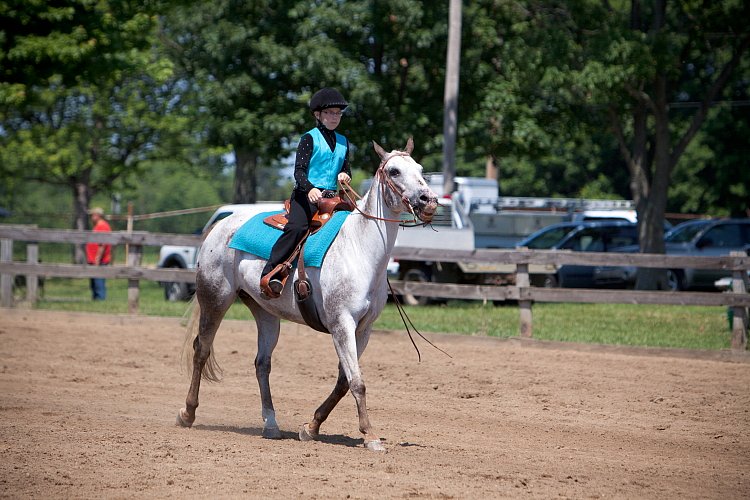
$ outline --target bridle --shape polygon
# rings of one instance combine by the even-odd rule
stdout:
[[[402,151],[395,151],[382,160],[376,172],[376,177],[378,178],[382,196],[386,196],[386,189],[389,189],[395,196],[400,198],[403,206],[413,217],[412,224],[408,224],[414,226],[428,224],[417,222],[417,216],[414,211],[414,208],[402,191],[388,176],[385,168],[390,160],[397,156],[410,156],[410,154]],[[395,219],[380,217],[366,213],[360,209],[355,200],[351,196],[351,192],[359,199],[363,199],[356,192],[348,181],[341,183],[345,195],[359,213],[368,219],[389,222],[397,222],[403,226],[405,221],[401,219]]]

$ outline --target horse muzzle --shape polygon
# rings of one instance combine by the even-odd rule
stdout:
[[[436,194],[435,196],[433,192],[432,196],[426,196],[424,195],[420,197],[420,202],[417,208],[417,215],[423,222],[427,223],[431,222],[437,210],[438,204]]]

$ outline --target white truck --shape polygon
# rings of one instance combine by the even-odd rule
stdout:
[[[498,182],[492,179],[461,177],[454,178],[456,189],[449,197],[443,193],[443,174],[426,174],[425,178],[432,189],[442,198],[438,212],[429,227],[405,227],[399,231],[395,246],[458,250],[470,250],[484,248],[513,248],[521,239],[542,228],[555,223],[574,220],[600,219],[637,221],[633,202],[625,200],[611,200],[556,198],[510,197],[498,196]],[[402,280],[473,284],[513,284],[515,266],[465,263],[405,260],[399,260],[395,275]],[[425,304],[430,300],[426,297],[404,296],[403,301],[411,305]]]
[[[205,236],[214,224],[234,213],[240,213],[252,215],[260,213],[279,210],[283,210],[283,203],[277,202],[259,202],[255,204],[234,204],[224,205],[215,210],[201,230],[197,232]],[[165,245],[160,248],[159,260],[156,267],[163,268],[172,268],[191,269],[195,267],[197,257],[198,247]],[[190,283],[172,282],[163,282],[165,300],[174,301],[185,300],[191,297],[194,292],[194,285]]]

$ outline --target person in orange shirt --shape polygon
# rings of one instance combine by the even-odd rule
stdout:
[[[101,266],[110,264],[111,260],[111,245],[107,244],[93,243],[87,243],[86,248],[87,264]],[[104,210],[98,206],[89,211],[94,232],[111,232],[111,228],[108,222],[104,218]],[[106,282],[104,278],[91,278],[90,285],[93,300],[106,300]]]

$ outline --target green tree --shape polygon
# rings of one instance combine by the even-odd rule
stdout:
[[[50,5],[45,2],[16,2],[3,11],[2,81],[0,85],[0,162],[4,180],[4,198],[12,200],[17,188],[30,180],[56,185],[69,189],[73,200],[74,228],[85,229],[88,224],[87,210],[92,197],[98,193],[111,193],[116,182],[126,183],[139,173],[139,167],[174,128],[178,128],[179,121],[165,119],[175,104],[171,64],[151,51],[157,22],[152,10],[159,2],[101,2],[67,1]],[[83,258],[79,249],[76,260]]]
[[[592,94],[592,100],[606,106],[611,126],[630,174],[632,195],[639,215],[639,230],[642,252],[664,253],[662,223],[666,210],[669,186],[675,169],[686,150],[703,126],[715,101],[722,100],[733,73],[742,60],[750,42],[750,33],[744,20],[750,12],[746,3],[730,1],[707,4],[699,1],[671,2],[660,0],[649,4],[633,1],[628,9],[603,8],[602,16],[618,21],[609,24],[607,37],[596,35],[584,39],[581,45],[588,62],[576,76],[582,77],[586,89]],[[642,288],[665,287],[665,274],[650,270],[639,273],[637,287]],[[689,100],[699,103],[692,113],[686,116],[670,112],[670,103]],[[582,11],[573,13],[581,25],[585,17]],[[589,24],[581,28],[595,28]]]
[[[195,86],[197,99],[194,109],[206,126],[206,136],[212,145],[230,147],[236,158],[234,202],[253,202],[257,197],[259,165],[270,164],[294,152],[297,137],[314,125],[306,103],[315,91],[324,86],[338,87],[351,103],[340,131],[350,139],[353,166],[372,171],[377,164],[369,141],[375,140],[392,148],[402,147],[410,135],[417,136],[418,151],[423,155],[439,150],[442,118],[442,87],[447,7],[439,3],[403,0],[382,2],[325,0],[318,2],[289,0],[285,1],[258,1],[248,3],[221,1],[180,10],[165,23],[164,34],[174,58],[186,76]]]
[[[33,99],[37,92],[52,85],[67,87],[108,78],[116,71],[127,71],[132,68],[131,51],[147,51],[152,43],[153,16],[169,2],[145,0],[132,2],[75,0],[58,0],[54,2],[35,0],[0,0],[0,106],[22,106]]]
[[[557,2],[479,2],[474,11],[476,19],[472,34],[479,51],[476,77],[485,80],[484,90],[476,94],[476,112],[469,118],[469,129],[493,158],[509,155],[528,160],[558,154],[558,168],[552,174],[555,179],[596,173],[599,147],[607,143],[599,131],[607,129],[615,141],[628,173],[630,194],[637,206],[642,252],[664,252],[662,221],[665,215],[671,178],[683,155],[705,123],[716,101],[731,98],[727,90],[735,69],[742,63],[750,40],[747,3],[737,0],[710,3],[694,1],[672,2],[610,2],[594,0],[565,0]],[[639,278],[639,288],[652,288],[658,284],[659,272],[644,272]],[[697,102],[695,107],[670,112],[670,104],[683,101]],[[546,168],[556,163],[544,161]]]
[[[295,80],[296,66],[309,63],[294,56],[298,38],[294,17],[296,1],[270,1],[238,2],[222,0],[209,3],[196,2],[173,12],[164,21],[161,37],[169,53],[192,88],[193,101],[189,109],[201,126],[208,145],[229,150],[234,154],[235,176],[232,200],[237,203],[252,203],[256,201],[258,186],[257,172],[260,163],[277,161],[289,152],[289,140],[305,120],[301,111],[310,90],[301,87]]]

